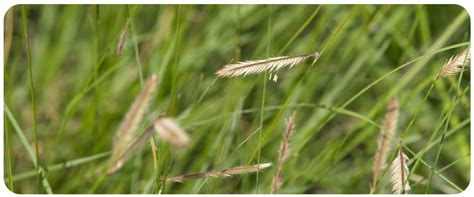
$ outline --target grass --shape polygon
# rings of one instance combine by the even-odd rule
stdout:
[[[270,193],[286,118],[296,111],[296,124],[288,157],[281,169],[281,187],[278,193],[370,193],[373,160],[387,104],[396,95],[400,100],[400,114],[397,133],[403,140],[403,150],[408,157],[409,181],[412,193],[455,193],[463,191],[470,182],[470,76],[469,67],[457,75],[436,79],[446,60],[470,45],[469,17],[464,8],[454,5],[163,5],[25,5],[11,7],[6,18],[5,44],[4,80],[5,182],[8,188],[17,193],[158,193],[189,194],[228,193],[261,194]],[[110,153],[115,133],[129,107],[142,88],[144,81],[154,73],[158,76],[157,91],[137,131],[144,131],[159,114],[174,118],[192,139],[187,146],[178,149],[155,135],[155,143],[149,142],[116,172],[108,177],[105,172],[110,163]],[[271,57],[314,53],[319,51],[320,57],[274,73],[265,73],[233,78],[218,78],[214,73],[224,65],[249,60],[267,59]],[[274,163],[272,167],[226,178],[207,178],[188,180],[181,183],[165,181],[169,177],[207,172],[221,172],[239,166],[250,166],[259,163]],[[391,193],[390,172],[386,167],[377,183],[376,193]],[[127,20],[130,24],[122,55],[116,55],[116,49]],[[394,160],[397,148],[393,147],[387,156],[388,165]],[[277,83],[267,78],[275,74],[279,75]]]
[[[31,100],[31,104],[33,115],[34,148],[35,152],[35,158],[34,162],[37,175],[38,188],[38,192],[40,192],[40,177],[41,177],[39,169],[40,161],[39,152],[38,139],[37,118],[35,96],[35,92],[33,75],[31,59],[30,44],[28,30],[27,18],[27,14],[24,7],[22,5],[21,9],[23,26],[24,39],[26,51],[26,56],[28,67],[29,84],[30,90]]]

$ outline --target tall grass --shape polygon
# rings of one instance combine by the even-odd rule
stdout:
[[[454,5],[182,5],[25,5],[13,7],[10,25],[5,26],[6,39],[11,40],[4,67],[5,150],[5,183],[17,193],[154,193],[159,194],[270,193],[277,166],[285,120],[295,110],[298,115],[297,131],[291,137],[291,153],[281,169],[282,185],[278,184],[278,193],[368,193],[373,177],[373,160],[387,105],[395,95],[399,100],[400,116],[398,123],[409,170],[405,179],[410,183],[411,193],[456,193],[465,189],[469,183],[470,157],[470,76],[468,64],[456,65],[454,75],[437,77],[447,61],[470,46],[469,17],[466,11]],[[139,139],[142,149],[132,147],[128,162],[110,176],[106,174],[115,133],[132,103],[152,73],[156,73],[159,83],[141,122],[135,126],[132,139]],[[214,73],[225,65],[254,60],[267,60],[273,57],[292,57],[319,52],[320,56],[300,61],[289,69],[283,66],[278,70],[259,72],[246,76],[219,78]],[[164,137],[149,131],[157,117],[169,117],[188,134],[187,145],[178,149],[167,141],[175,135]],[[391,169],[387,166],[380,171],[374,193],[392,193]],[[263,170],[254,166],[252,173],[236,174],[227,178],[214,178],[202,174],[226,176],[227,169],[270,163],[276,164]],[[388,165],[397,157],[397,148],[387,150],[386,161]],[[187,178],[183,183],[172,181],[178,178]]]
[[[28,23],[27,14],[24,6],[21,7],[22,19],[24,37],[25,47],[27,55],[26,59],[27,59],[29,82],[31,101],[33,124],[35,155],[35,167],[37,172],[38,192],[40,192],[40,173],[39,168],[40,162],[39,151],[38,140],[37,117],[36,108],[35,89],[33,75],[31,59],[30,44],[28,30]]]

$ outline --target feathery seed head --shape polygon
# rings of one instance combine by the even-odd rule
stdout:
[[[284,56],[271,58],[263,60],[257,60],[242,62],[231,64],[226,65],[217,71],[215,74],[222,78],[227,77],[233,77],[244,76],[268,71],[269,72],[274,72],[284,67],[291,68],[296,65],[302,62],[308,58],[313,57],[317,58],[317,56],[320,57],[318,52],[309,55],[289,56]]]
[[[466,66],[470,66],[470,54],[469,50],[470,48],[469,47],[465,49],[460,53],[455,56],[452,57],[444,64],[442,69],[438,75],[438,77],[445,77],[449,76],[454,75],[462,71],[462,67],[466,62]]]
[[[116,56],[120,56],[125,48],[125,45],[129,29],[130,21],[130,19],[128,19],[124,28],[120,35],[118,43],[116,50]]]
[[[392,164],[391,171],[392,169],[391,175],[392,189],[395,194],[404,194],[408,193],[411,189],[408,182],[407,181],[407,176],[409,169],[407,165],[408,158],[402,151],[401,156],[396,157]]]
[[[140,93],[136,98],[121,123],[116,133],[116,137],[112,146],[112,162],[109,168],[109,175],[115,171],[120,168],[123,164],[133,153],[134,147],[139,147],[142,142],[137,143],[137,139],[133,144],[132,141],[134,134],[137,130],[139,124],[143,118],[145,112],[153,95],[154,90],[157,84],[157,76],[153,74],[147,82]]]
[[[285,132],[284,130],[283,137],[282,142],[281,142],[279,150],[279,157],[274,176],[273,176],[271,192],[273,194],[278,193],[279,190],[281,186],[281,181],[282,177],[281,175],[282,167],[284,163],[287,159],[289,154],[290,145],[289,140],[290,142],[290,137],[294,130],[295,126],[295,121],[296,112],[294,111],[290,117],[286,119]]]
[[[157,77],[154,73],[146,83],[139,95],[136,98],[126,115],[119,128],[116,133],[116,137],[113,145],[112,152],[112,157],[116,158],[121,152],[123,152],[126,147],[130,142],[133,136],[133,134],[137,129],[139,124],[143,118],[145,112],[148,106],[154,91],[157,84]]]
[[[186,180],[198,179],[210,177],[229,177],[235,175],[250,173],[256,172],[267,168],[273,165],[271,164],[273,163],[264,163],[262,164],[257,164],[249,166],[242,166],[230,168],[219,171],[213,171],[201,173],[191,174],[185,175],[181,175],[167,178],[167,181],[182,182]]]
[[[272,166],[272,163],[264,163],[262,164],[256,164],[249,166],[242,166],[226,169],[222,171],[224,174],[231,175],[242,174],[247,173],[251,173],[256,172],[269,167]]]
[[[378,145],[377,150],[374,157],[373,172],[372,183],[370,193],[374,193],[375,191],[379,176],[381,171],[385,166],[388,153],[391,147],[393,137],[395,134],[398,119],[399,101],[395,96],[390,102],[387,108],[382,128],[378,138]]]
[[[407,164],[409,159],[407,155],[403,152],[402,147],[400,143],[400,147],[396,157],[392,163],[391,168],[391,175],[390,179],[392,183],[392,189],[395,195],[396,194],[407,194],[409,193],[411,189],[408,180],[408,175],[409,169]]]
[[[180,147],[184,146],[188,144],[190,140],[188,134],[179,127],[179,126],[174,119],[169,118],[165,117],[161,117],[157,119],[153,123],[155,131],[165,140],[179,147]]]

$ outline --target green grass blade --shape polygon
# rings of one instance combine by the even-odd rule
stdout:
[[[45,190],[48,194],[52,194],[53,193],[51,189],[50,185],[47,179],[44,174],[44,169],[38,164],[34,153],[32,148],[28,142],[28,141],[23,131],[18,124],[16,120],[6,104],[4,104],[4,108],[6,115],[8,118],[20,140],[30,158],[31,162],[32,162],[36,169],[34,174],[38,176],[37,177],[38,184],[42,185]]]
[[[11,151],[10,138],[9,129],[5,113],[4,114],[4,119],[5,143],[5,150],[7,162],[6,165],[8,166],[7,169],[8,174],[7,179],[8,184],[7,185],[9,189],[13,192],[14,192],[14,187],[12,179],[13,175],[12,175],[11,156]],[[36,174],[36,170],[32,173],[35,175]]]
[[[31,59],[30,44],[28,32],[28,19],[26,11],[24,6],[22,4],[21,8],[24,39],[25,41],[25,46],[27,54],[28,71],[29,77],[30,90],[31,100],[33,115],[34,139],[35,149],[35,158],[36,164],[35,166],[38,173],[37,175],[38,185],[38,189],[40,185],[39,180],[40,182],[39,166],[40,160],[39,156],[38,137],[37,121],[36,112],[36,105],[35,92],[33,75]]]
[[[103,152],[105,153],[101,153],[90,156],[72,160],[56,164],[50,165],[45,167],[45,171],[50,172],[52,172],[62,170],[69,168],[76,167],[80,165],[84,164],[100,159],[110,156],[110,152]],[[29,170],[29,171],[24,172],[12,177],[12,181],[14,182],[29,178],[35,175],[37,171],[33,170]]]

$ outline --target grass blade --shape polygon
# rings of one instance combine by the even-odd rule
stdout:
[[[35,166],[38,173],[37,175],[38,187],[39,187],[40,178],[39,167],[40,160],[39,156],[38,137],[37,123],[36,110],[36,105],[35,92],[33,75],[31,59],[30,44],[28,32],[28,19],[26,11],[24,6],[22,4],[21,8],[24,39],[25,41],[25,46],[27,54],[28,71],[29,77],[30,90],[31,100],[33,115],[34,139],[35,149],[35,156],[36,164]]]

